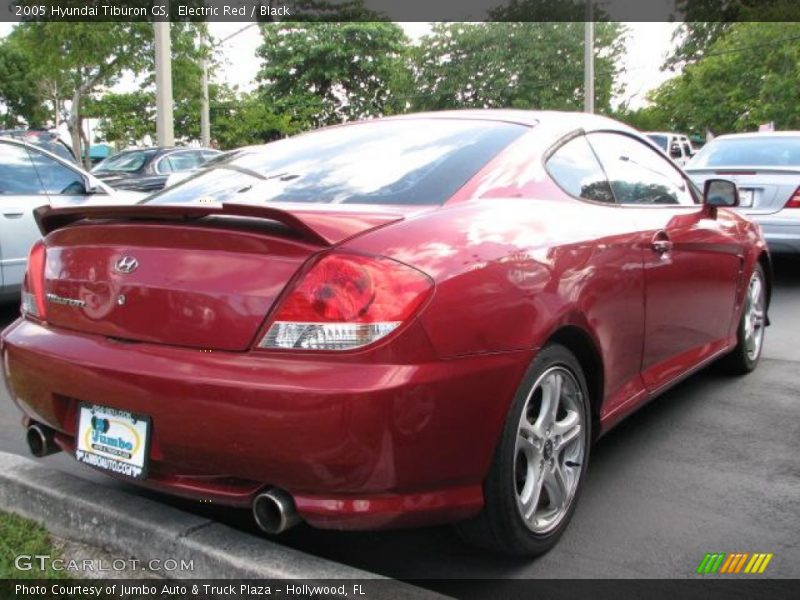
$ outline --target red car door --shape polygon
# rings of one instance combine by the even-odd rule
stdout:
[[[608,175],[618,203],[635,214],[644,251],[645,289],[645,329],[641,368],[643,380],[650,391],[656,391],[695,366],[717,354],[727,346],[732,324],[736,290],[742,264],[741,255],[742,249],[733,222],[724,210],[715,216],[699,204],[687,179],[668,159],[635,137],[611,132],[590,134],[590,140]]]

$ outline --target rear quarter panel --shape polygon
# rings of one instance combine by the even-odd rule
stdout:
[[[643,280],[640,242],[632,225],[618,208],[567,200],[497,199],[458,203],[373,232],[347,244],[354,250],[382,254],[413,266],[431,275],[436,285],[434,296],[419,318],[439,355],[444,358],[539,348],[560,326],[577,325],[591,336],[604,361],[607,398],[638,380],[643,324]],[[554,188],[553,197],[564,194]]]

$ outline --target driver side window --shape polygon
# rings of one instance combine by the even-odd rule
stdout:
[[[664,157],[646,144],[624,134],[604,133],[591,133],[588,138],[607,175],[617,203],[622,204],[655,205],[696,205],[694,197],[680,172]]]

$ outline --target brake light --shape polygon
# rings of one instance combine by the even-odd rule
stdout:
[[[29,315],[43,320],[46,316],[46,310],[44,286],[46,254],[46,247],[41,240],[35,243],[29,253],[26,273],[24,279],[22,291],[22,312],[24,316]]]
[[[432,291],[433,283],[425,274],[411,267],[388,258],[345,254],[329,254],[314,265],[280,306],[269,329],[259,343],[259,347],[273,349],[347,350],[363,347],[386,336],[412,317]]]
[[[785,205],[784,208],[800,208],[800,187],[798,187],[790,198]]]

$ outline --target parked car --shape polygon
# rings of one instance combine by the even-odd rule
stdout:
[[[200,171],[200,170],[208,168],[219,162],[226,160],[235,155],[247,151],[247,147],[221,152],[200,165],[190,170],[171,173],[166,180],[164,187],[170,187],[184,180]]]
[[[100,162],[92,169],[92,173],[116,189],[124,189],[150,193],[163,188],[170,174],[196,169],[210,159],[221,153],[217,150],[206,148],[165,148],[161,147],[129,150],[118,153]]]
[[[679,168],[633,129],[604,117],[585,114],[509,111],[442,112],[380,119],[330,128],[275,142],[230,158],[133,206],[40,209],[38,217],[46,237],[32,249],[22,318],[2,334],[4,375],[25,418],[31,450],[37,457],[62,449],[95,468],[163,492],[251,509],[263,530],[276,534],[302,520],[318,528],[375,529],[456,521],[466,539],[503,553],[538,554],[553,546],[569,522],[584,482],[592,442],[626,416],[700,368],[718,360],[738,374],[755,369],[761,353],[770,291],[769,256],[757,226],[730,209],[738,200],[735,184],[711,179],[701,194]]]
[[[29,248],[42,237],[34,218],[34,209],[43,205],[68,205],[90,202],[94,203],[111,202],[118,203],[139,201],[144,195],[140,194],[116,192],[68,160],[35,146],[10,138],[0,138],[0,301],[18,300]]]
[[[663,132],[647,132],[645,135],[651,140],[665,153],[679,165],[684,166],[694,156],[695,152],[692,142],[688,136],[682,134]]]
[[[739,187],[741,205],[738,210],[759,224],[772,253],[800,254],[800,131],[783,132],[766,132],[726,135],[717,137],[707,144],[687,167],[687,173],[700,186],[709,178],[724,177],[735,181]]]
[[[17,129],[13,130],[0,130],[0,137],[11,138],[28,143],[43,149],[77,166],[78,162],[71,148],[61,140],[57,133],[45,130],[29,129]]]

